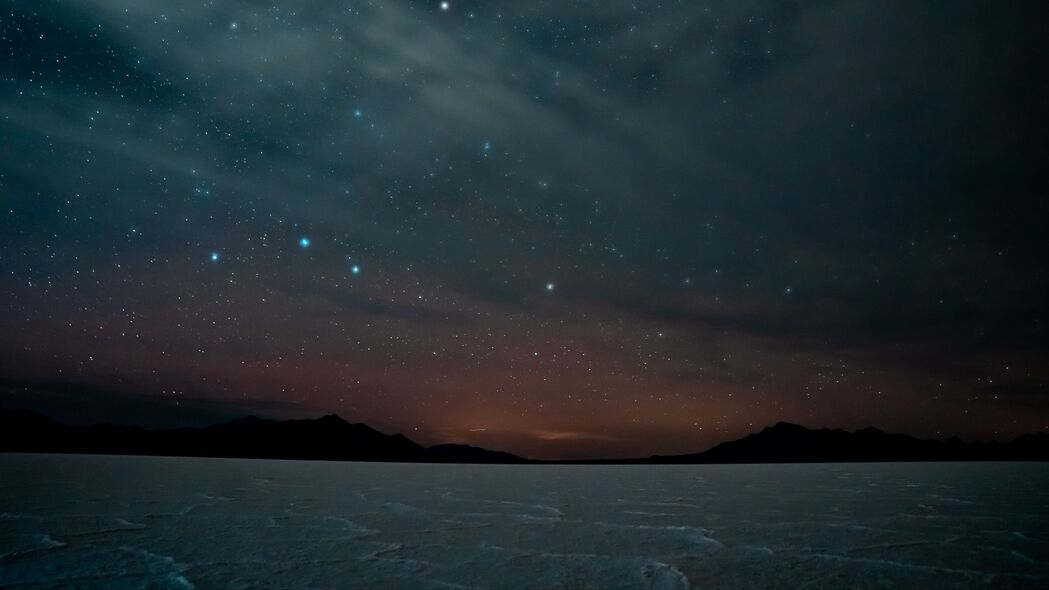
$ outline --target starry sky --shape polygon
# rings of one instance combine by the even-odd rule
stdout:
[[[1049,74],[1044,29],[1049,7],[1035,0],[891,2],[848,0],[517,1],[0,0],[0,404],[41,409],[67,421],[109,421],[161,426],[203,424],[243,414],[306,418],[330,412],[426,443],[465,442],[536,457],[606,457],[693,452],[784,419],[817,427],[876,427],[919,435],[1001,438],[1049,428],[1048,126]]]

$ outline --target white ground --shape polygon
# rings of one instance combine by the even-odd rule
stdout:
[[[0,454],[0,587],[151,588],[633,588],[974,587],[1049,588],[1049,464],[873,464],[710,466],[470,466]]]

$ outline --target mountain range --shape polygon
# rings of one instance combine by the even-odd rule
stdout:
[[[63,424],[41,414],[26,410],[0,410],[0,452],[74,453],[292,459],[305,460],[464,463],[680,464],[988,460],[1049,461],[1049,433],[1028,434],[1007,442],[964,442],[955,437],[945,441],[924,439],[867,428],[853,432],[837,429],[814,429],[783,422],[737,440],[726,442],[702,452],[683,455],[589,461],[535,461],[511,454],[457,443],[424,447],[400,434],[386,435],[362,423],[351,423],[334,414],[314,419],[280,421],[249,416],[209,427],[157,430],[115,425],[77,426]]]

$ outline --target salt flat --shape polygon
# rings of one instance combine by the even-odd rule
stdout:
[[[541,588],[845,588],[1049,588],[1049,465],[1034,463],[956,463],[678,466],[546,466],[378,464],[181,458],[0,454],[0,588]]]

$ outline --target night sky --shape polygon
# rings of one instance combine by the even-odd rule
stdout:
[[[1049,200],[1047,3],[1041,1],[713,1],[316,1],[2,0],[0,12],[0,404],[41,409],[64,420],[164,426],[207,423],[245,414],[303,418],[332,413],[425,443],[465,442],[537,457],[605,457],[692,452],[782,420],[818,427],[876,427],[918,435],[997,439],[1049,428]]]

